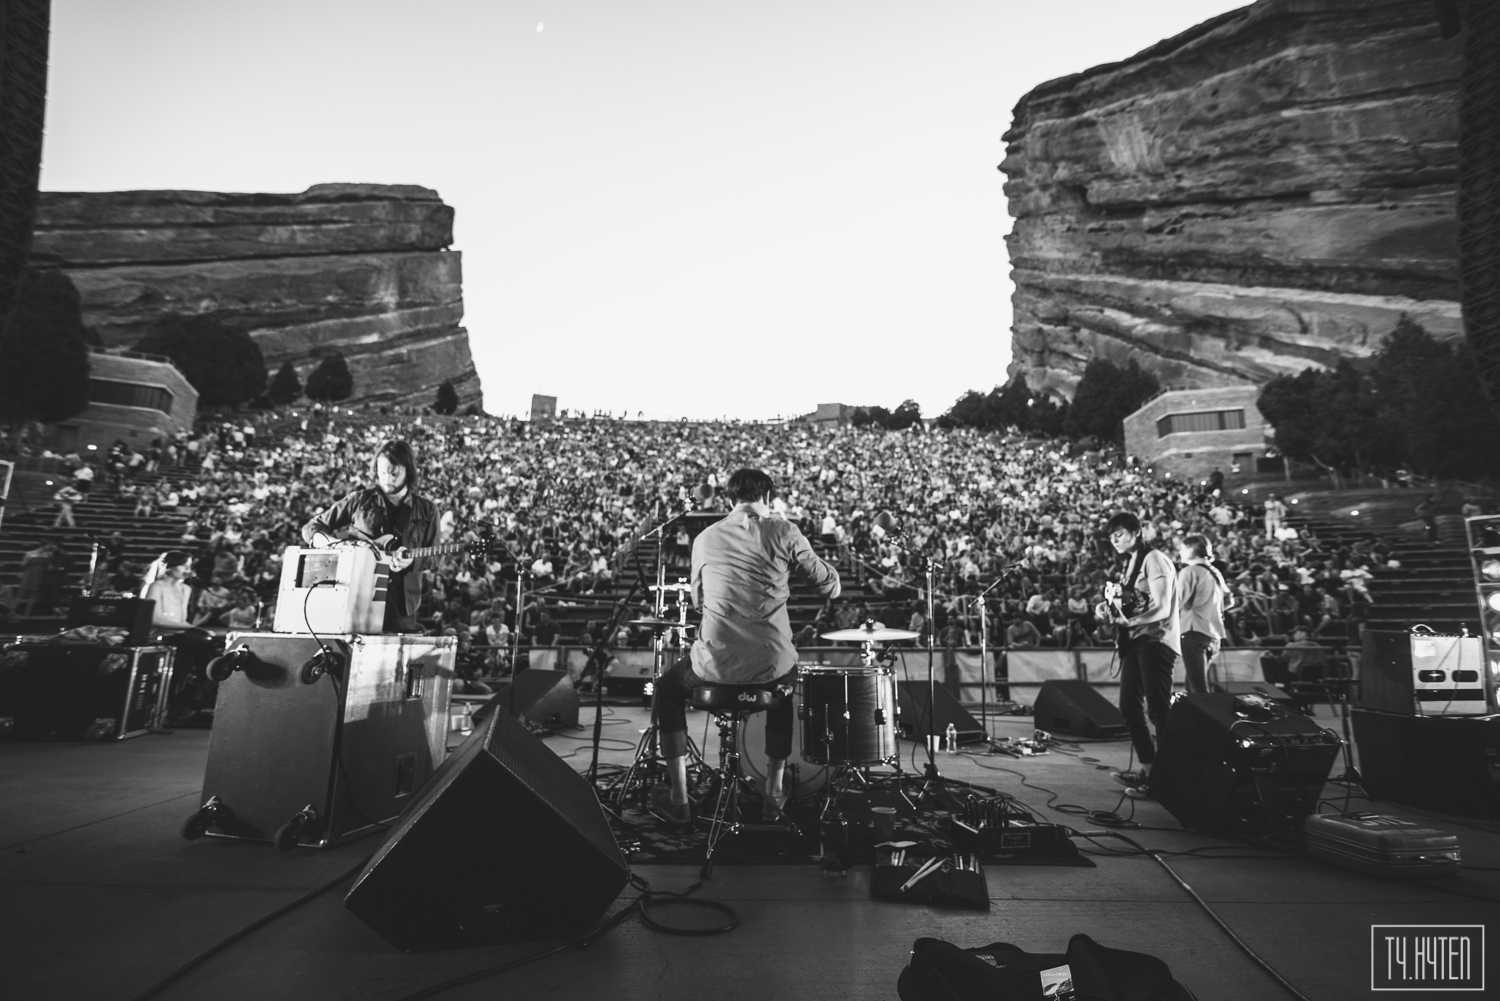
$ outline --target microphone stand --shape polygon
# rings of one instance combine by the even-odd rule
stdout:
[[[922,553],[913,551],[909,546],[890,538],[895,533],[888,529],[886,539],[889,544],[907,554],[923,559],[927,597],[927,624],[928,636],[927,647],[928,701],[926,715],[926,729],[927,761],[924,766],[922,787],[918,799],[925,800],[949,781],[941,775],[936,765],[935,752],[936,735],[935,730],[935,574],[939,562]]]
[[[988,679],[986,675],[988,662],[987,629],[987,604],[984,597],[1004,581],[1008,572],[1020,565],[1021,560],[1002,568],[994,581],[977,595],[979,606],[981,633],[980,639],[981,655],[981,723],[985,733],[987,747],[991,738],[988,726],[987,709],[987,695]]]
[[[607,648],[611,645],[620,625],[622,617],[639,591],[639,582],[634,582],[625,597],[616,603],[614,612],[606,628],[601,634],[588,658],[594,665],[595,697],[594,701],[595,715],[593,731],[591,762],[586,777],[591,787],[597,783],[600,748],[602,737],[603,701],[603,684],[606,665],[605,658]]]

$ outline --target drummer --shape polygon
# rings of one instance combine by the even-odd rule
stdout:
[[[662,752],[666,760],[670,788],[654,803],[658,813],[676,824],[690,823],[693,814],[687,795],[685,706],[691,689],[705,683],[766,687],[793,672],[797,659],[787,609],[792,573],[834,599],[842,592],[837,570],[815,554],[803,533],[792,523],[773,513],[769,505],[775,487],[769,475],[757,469],[741,468],[730,476],[725,490],[736,505],[729,515],[699,533],[691,552],[691,598],[703,617],[690,652],[660,678],[656,691]],[[768,711],[766,726],[767,773],[765,791],[768,802],[780,810],[786,799],[783,782],[785,762],[790,755],[794,714],[789,697]]]

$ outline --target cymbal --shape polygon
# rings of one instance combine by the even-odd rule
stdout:
[[[648,590],[656,591],[661,590],[688,592],[692,590],[691,584],[674,584],[654,585],[648,585]]]
[[[691,628],[692,623],[685,623],[674,620],[651,618],[629,619],[627,625],[654,628]]]
[[[885,642],[918,638],[920,634],[912,631],[884,628],[851,628],[821,634],[821,638],[833,641],[871,642]]]

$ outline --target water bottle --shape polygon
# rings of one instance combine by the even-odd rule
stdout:
[[[948,753],[957,753],[957,732],[955,724],[950,722],[947,727],[945,733],[945,748]]]

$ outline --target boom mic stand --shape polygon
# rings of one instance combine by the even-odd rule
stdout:
[[[987,621],[987,604],[984,597],[1005,580],[1007,573],[1020,565],[1021,561],[1017,561],[1001,569],[992,583],[977,595],[980,616],[981,680],[981,725],[984,730],[987,748],[991,739],[987,715],[987,690],[989,681],[986,675],[989,661],[987,639],[988,634]]]

